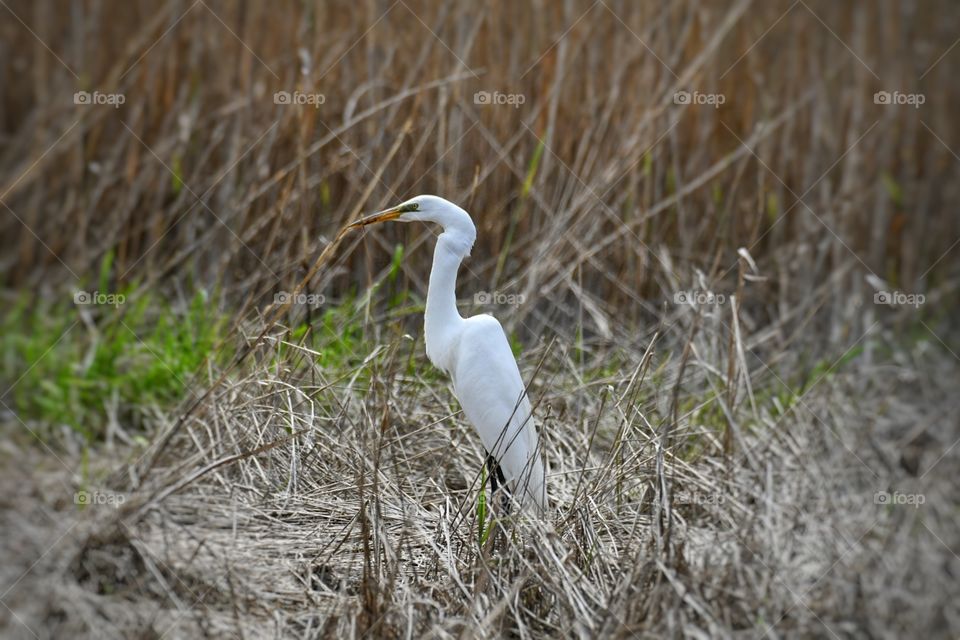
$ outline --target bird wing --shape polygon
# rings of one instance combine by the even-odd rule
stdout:
[[[499,322],[490,315],[483,314],[466,319],[456,350],[456,356],[450,371],[455,393],[469,421],[474,425],[487,451],[496,458],[513,493],[521,498],[521,503],[532,501],[541,509],[546,509],[544,468],[538,445],[539,441],[529,400],[515,359],[505,334]]]

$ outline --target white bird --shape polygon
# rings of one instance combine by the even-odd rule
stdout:
[[[392,220],[404,222],[419,221],[439,224],[444,228],[437,241],[429,281],[424,319],[426,351],[431,362],[450,376],[454,392],[467,418],[475,427],[486,450],[492,493],[497,494],[499,484],[506,484],[511,497],[524,508],[543,511],[547,507],[544,464],[539,449],[539,440],[529,399],[506,335],[498,320],[485,313],[464,319],[457,310],[455,289],[457,272],[463,259],[469,255],[476,238],[476,228],[468,213],[453,203],[434,195],[420,195],[392,208],[367,216],[352,224],[351,228]]]

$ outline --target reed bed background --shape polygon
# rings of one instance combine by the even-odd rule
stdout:
[[[960,235],[956,72],[960,10],[951,2],[587,2],[469,4],[432,2],[38,2],[0,6],[0,280],[5,308],[2,345],[3,513],[0,625],[13,637],[342,637],[957,636],[960,533],[956,517],[958,342],[955,323]],[[460,274],[461,311],[496,313],[514,344],[545,440],[551,512],[544,522],[508,517],[499,529],[480,505],[482,448],[442,377],[424,358],[421,317],[435,229],[410,224],[339,236],[345,222],[420,193],[435,193],[465,206],[478,226],[478,242]]]

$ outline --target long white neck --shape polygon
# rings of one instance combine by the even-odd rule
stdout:
[[[433,262],[429,280],[425,312],[424,316],[426,349],[429,359],[441,369],[449,370],[447,355],[451,352],[447,347],[452,336],[456,335],[463,320],[456,307],[456,283],[457,273],[464,256],[457,251],[456,245],[446,232],[439,236],[435,249]]]

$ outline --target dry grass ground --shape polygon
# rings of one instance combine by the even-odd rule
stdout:
[[[418,2],[35,2],[0,5],[0,126],[0,294],[11,311],[3,320],[0,410],[0,629],[9,637],[955,637],[960,631],[957,357],[958,238],[957,7],[951,2],[559,2],[541,6]],[[494,311],[514,342],[545,441],[551,511],[544,521],[505,517],[486,539],[478,515],[483,450],[445,382],[424,358],[420,319],[434,229],[409,227],[339,237],[336,231],[359,214],[425,191],[462,203],[478,222],[479,241],[459,280],[463,313]],[[77,289],[125,296],[115,306],[74,302]],[[123,104],[74,104],[76,92],[123,97]]]
[[[29,638],[19,623],[55,636],[238,637],[652,636],[795,636],[860,637],[945,636],[958,627],[956,492],[957,459],[948,449],[960,436],[956,415],[942,412],[955,402],[956,362],[926,345],[881,361],[828,374],[783,415],[770,400],[741,401],[721,424],[701,410],[720,378],[695,355],[683,397],[697,403],[671,423],[669,401],[677,360],[665,358],[661,379],[636,360],[630,373],[586,382],[569,373],[576,365],[555,353],[533,392],[540,403],[553,508],[546,522],[512,521],[498,546],[479,545],[475,508],[481,450],[448,391],[398,370],[396,352],[377,365],[369,385],[335,381],[313,364],[316,386],[304,385],[304,376],[261,370],[222,389],[211,401],[210,414],[187,424],[168,465],[154,470],[122,506],[96,505],[78,513],[65,494],[76,482],[45,455],[4,451],[6,584],[30,569],[6,601],[10,626]],[[140,469],[117,464],[102,452],[100,467],[116,471],[96,484],[107,496],[128,486]],[[751,371],[755,394],[781,386],[771,372]],[[925,497],[921,505],[877,503],[878,493]],[[919,444],[915,467],[907,460],[908,438]],[[724,453],[725,431],[734,430],[730,454]],[[890,334],[870,338],[882,345]]]

